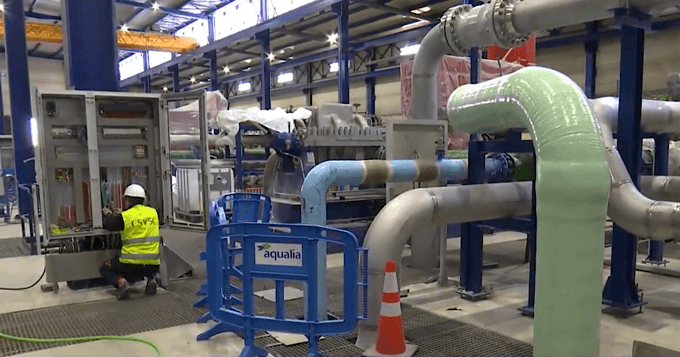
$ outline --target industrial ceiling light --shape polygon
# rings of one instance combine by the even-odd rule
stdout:
[[[196,79],[193,75],[190,79],[191,83],[196,83]]]
[[[242,62],[248,63],[248,64],[252,62],[252,59],[247,59]]]
[[[337,33],[333,33],[329,35],[328,36],[328,41],[332,44],[336,44],[338,39],[338,35]]]
[[[411,12],[415,14],[421,14],[426,13],[432,10],[431,9],[429,6],[424,6],[426,7],[420,7],[422,8],[412,10]]]
[[[275,56],[274,53],[269,53],[268,56],[269,61],[273,61],[275,60]]]
[[[128,26],[125,24],[124,23],[121,27],[121,31],[126,32],[128,31]]]
[[[226,74],[230,73],[230,70],[228,66],[224,66],[223,70],[225,74]]]
[[[162,90],[165,92],[169,91],[168,90],[168,87],[167,86],[163,86]]]
[[[152,9],[155,11],[159,10],[160,9],[160,5],[156,2],[155,1],[152,5]]]

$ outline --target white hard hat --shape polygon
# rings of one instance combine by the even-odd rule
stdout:
[[[124,194],[125,197],[127,197],[146,198],[146,194],[144,189],[142,186],[135,184],[131,184],[125,189]]]

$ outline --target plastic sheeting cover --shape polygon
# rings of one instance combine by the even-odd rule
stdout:
[[[451,124],[458,129],[471,133],[499,132],[509,128],[525,127],[531,133],[537,156],[536,206],[537,218],[537,261],[534,336],[534,355],[587,356],[598,355],[600,339],[599,328],[600,320],[605,223],[610,185],[610,174],[605,155],[601,129],[587,99],[580,88],[564,74],[545,68],[529,67],[512,74],[480,84],[461,87],[451,95],[447,108]]]

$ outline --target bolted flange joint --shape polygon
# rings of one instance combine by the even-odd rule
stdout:
[[[513,13],[516,3],[523,1],[524,0],[492,0],[493,12],[492,14],[494,31],[499,45],[505,48],[511,48],[520,46],[526,43],[530,39],[530,34],[523,34],[518,32],[515,28],[512,22]]]
[[[461,56],[469,56],[470,49],[462,46],[456,34],[456,31],[454,26],[456,21],[460,19],[461,14],[470,12],[473,6],[465,4],[467,5],[461,5],[449,8],[442,17],[439,25],[440,27],[440,33],[442,37],[442,41],[447,44],[450,49],[452,50],[453,54]]]

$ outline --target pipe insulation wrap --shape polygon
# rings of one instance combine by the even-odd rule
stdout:
[[[674,176],[642,176],[640,180],[641,192],[650,199],[657,200],[665,200],[673,202],[680,202],[680,177]]]
[[[456,129],[470,133],[497,132],[512,128],[526,128],[531,134],[536,152],[537,172],[536,186],[537,238],[537,260],[534,338],[534,355],[542,356],[549,355],[571,356],[598,355],[605,225],[610,178],[599,124],[582,90],[568,77],[556,71],[539,67],[530,67],[511,74],[479,84],[460,87],[451,94],[447,107],[450,122]]]
[[[643,238],[658,240],[663,240],[680,237],[680,203],[656,200],[659,196],[655,194],[655,184],[658,188],[660,178],[645,179],[640,183],[643,188],[649,184],[653,195],[652,199],[644,196],[633,183],[630,175],[622,160],[615,143],[610,122],[601,119],[602,138],[604,142],[607,161],[611,171],[611,190],[608,208],[608,214],[615,223],[628,232]],[[667,190],[677,190],[677,185],[670,186],[666,183],[660,184],[667,186]]]
[[[436,227],[441,225],[503,218],[531,214],[532,182],[522,182],[520,183],[504,183],[420,189],[411,190],[401,194],[387,204],[374,219],[364,239],[364,247],[368,249],[369,255],[368,319],[359,322],[359,332],[356,346],[365,350],[375,345],[381,302],[381,296],[384,278],[384,265],[389,260],[400,261],[402,252],[408,240],[417,231],[425,227]],[[430,234],[412,239],[431,239]]]

